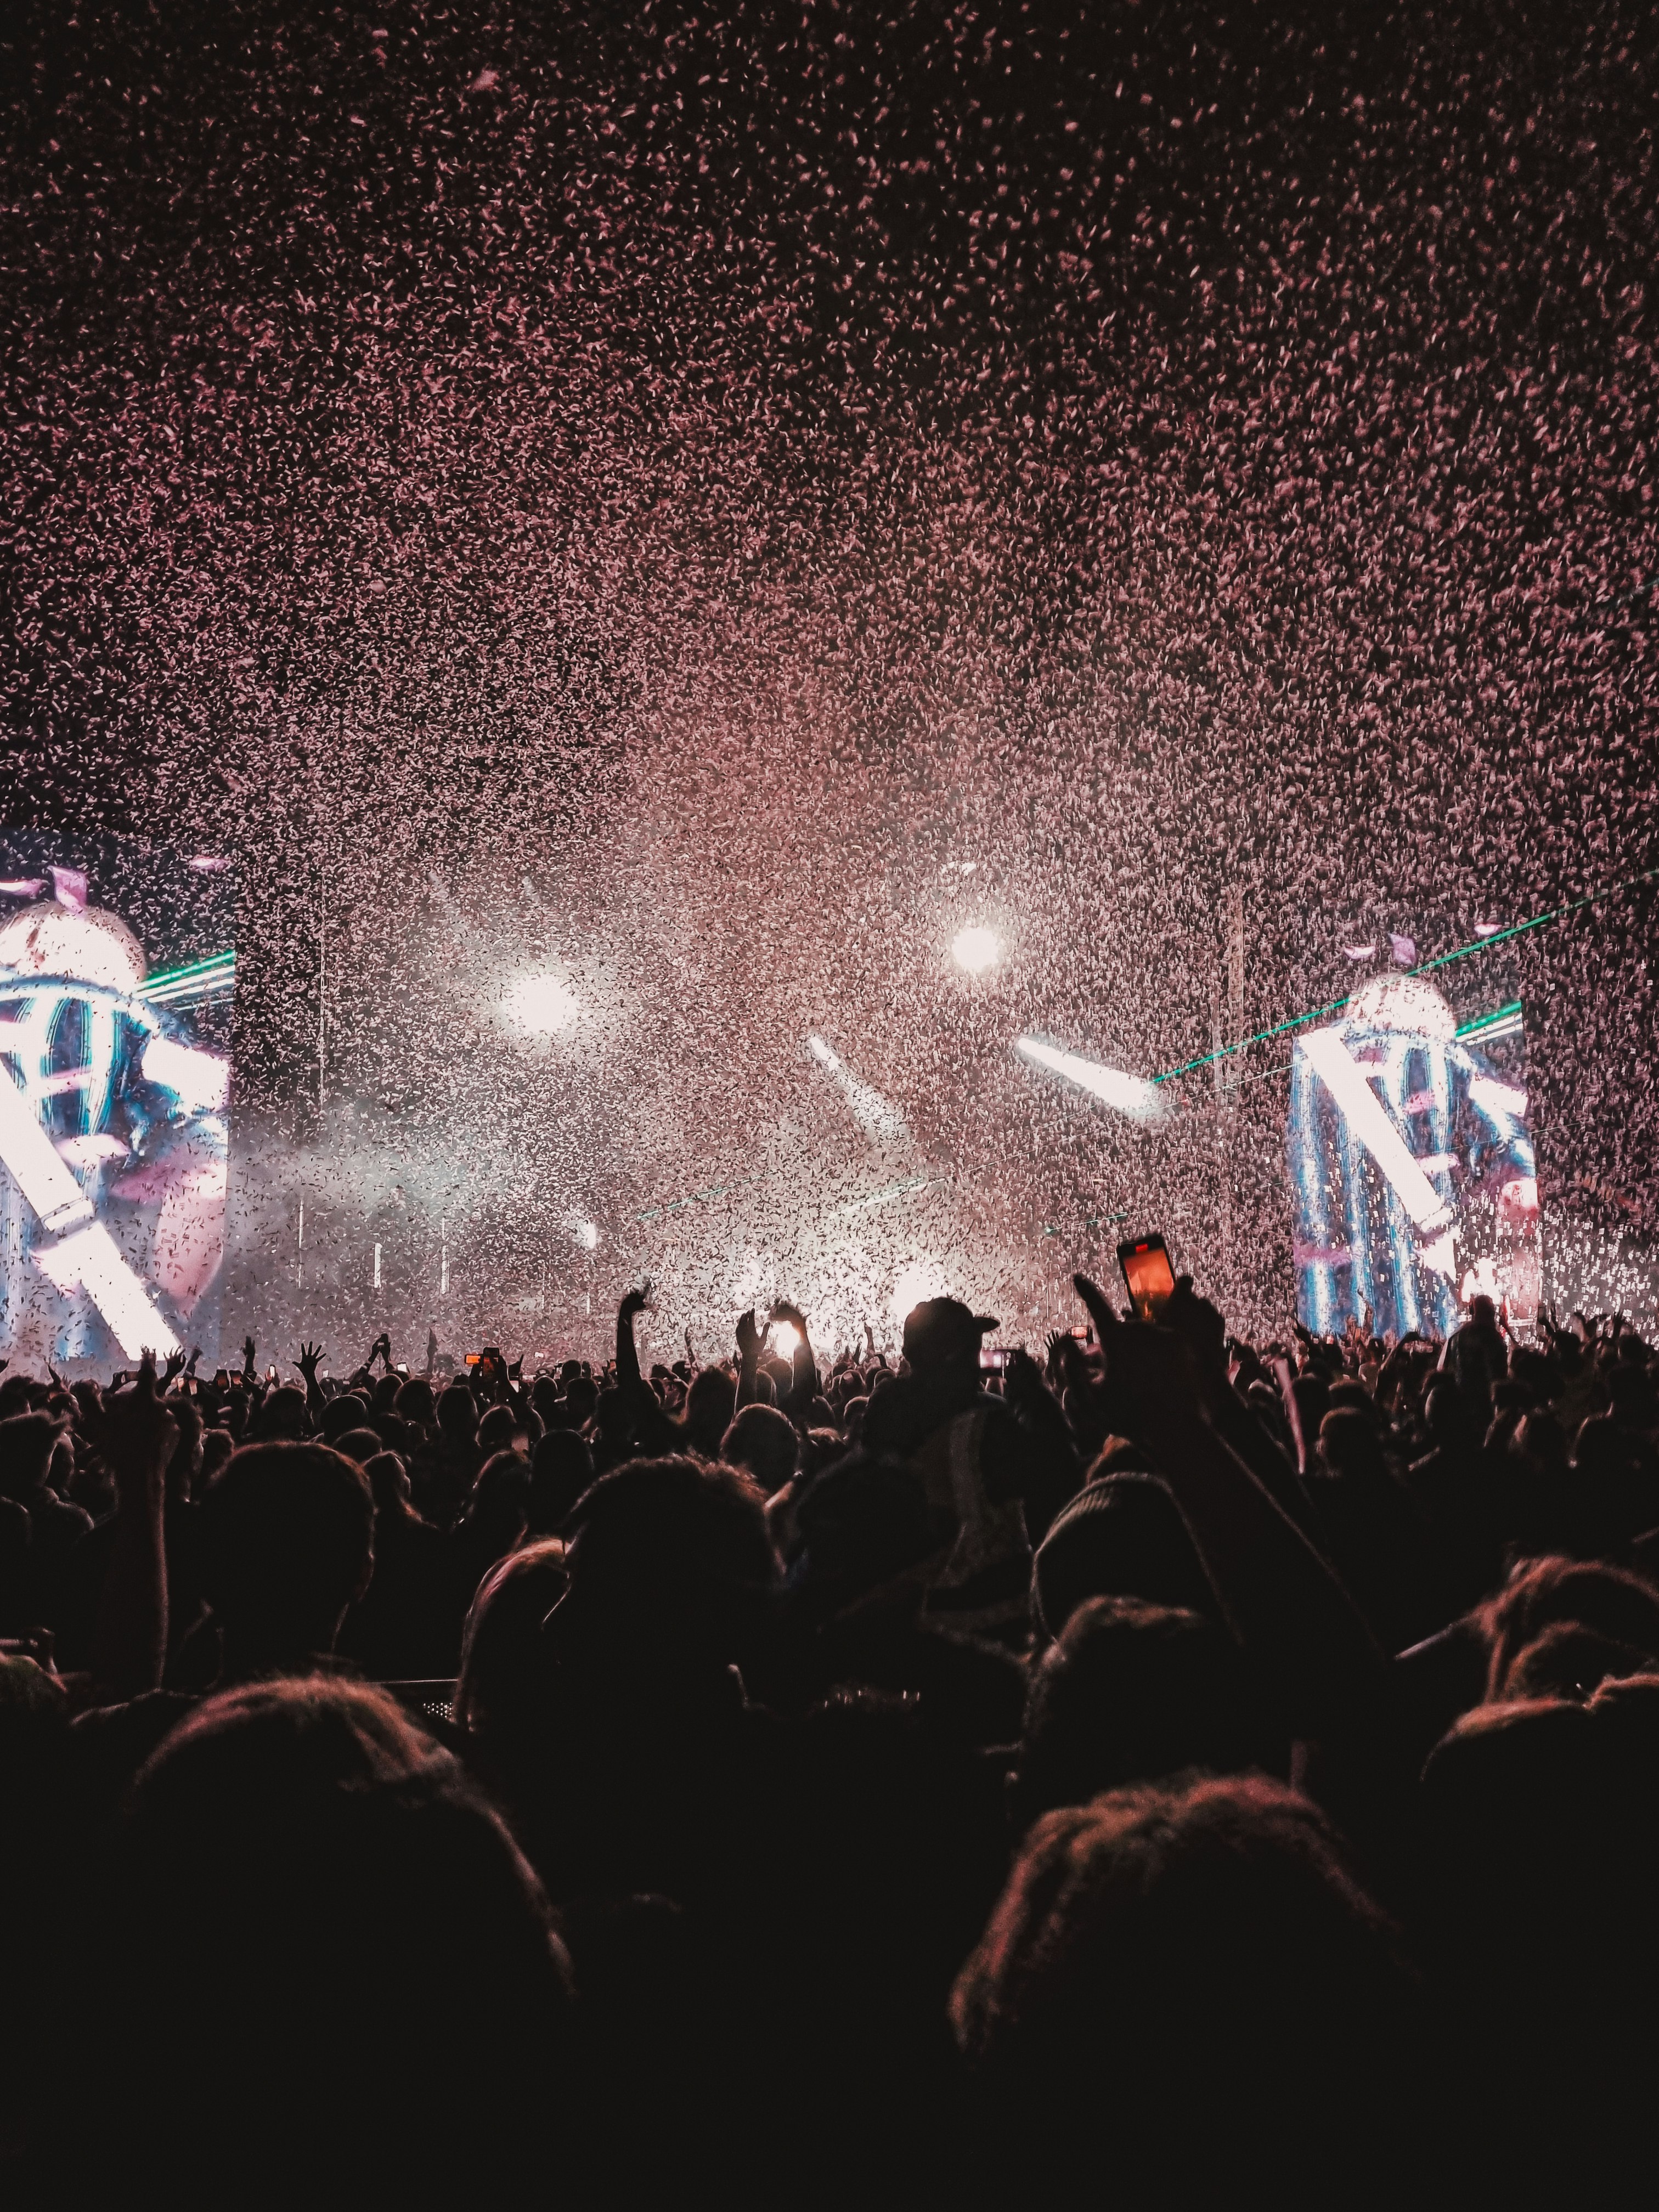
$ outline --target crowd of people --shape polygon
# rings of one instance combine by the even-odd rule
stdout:
[[[238,2203],[515,2192],[618,2203],[662,2191],[1007,2203],[1012,2189],[1175,2197],[1249,2186],[1305,2196],[1528,2197],[1645,2156],[1659,1936],[1659,1354],[1618,1317],[1547,1317],[1526,1343],[1480,1298],[1449,1340],[1239,1341],[1185,1278],[1153,1323],[1126,1317],[1079,1275],[1080,1327],[1029,1352],[984,1352],[992,1322],[948,1297],[918,1305],[890,1355],[867,1340],[822,1358],[797,1308],[741,1316],[729,1357],[642,1368],[634,1334],[647,1291],[623,1300],[613,1361],[524,1375],[494,1352],[450,1382],[397,1369],[386,1340],[343,1380],[306,1343],[288,1382],[149,1360],[109,1385],[11,1370],[0,1376],[0,1969],[10,2033],[0,2089],[0,2166],[9,2202],[64,2203],[161,2186]]]

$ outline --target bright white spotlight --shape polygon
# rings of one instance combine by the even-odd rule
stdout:
[[[780,1322],[774,1325],[771,1349],[779,1358],[793,1361],[794,1353],[800,1342],[800,1333],[792,1322]]]
[[[1162,1118],[1170,1109],[1170,1102],[1159,1086],[1126,1073],[1051,1047],[1033,1037],[1021,1036],[1014,1047],[1019,1054],[1081,1088],[1129,1117],[1149,1122]]]
[[[969,974],[982,974],[995,965],[1001,956],[1001,943],[994,931],[981,926],[970,926],[961,930],[952,940],[951,953],[958,965]]]
[[[591,1251],[596,1249],[599,1242],[599,1231],[597,1225],[591,1221],[584,1219],[578,1223],[575,1231],[575,1238],[579,1246],[585,1250]]]
[[[945,1294],[945,1284],[939,1270],[927,1263],[914,1261],[902,1268],[896,1279],[888,1310],[893,1322],[900,1329],[911,1310],[925,1301]]]
[[[504,1013],[510,1024],[526,1035],[550,1036],[568,1028],[578,1015],[578,1002],[568,988],[556,976],[544,973],[524,976],[509,989],[504,1002]]]

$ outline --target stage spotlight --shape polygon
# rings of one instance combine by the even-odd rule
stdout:
[[[525,1035],[550,1036],[568,1029],[574,1020],[579,1010],[576,999],[556,976],[544,973],[524,976],[508,990],[502,1009],[509,1024]]]
[[[866,1137],[878,1146],[902,1143],[909,1134],[902,1115],[896,1106],[872,1085],[853,1073],[824,1038],[815,1033],[806,1038],[808,1050],[841,1091],[852,1118]]]
[[[1061,1077],[1128,1116],[1146,1122],[1161,1119],[1170,1110],[1171,1103],[1159,1086],[1121,1071],[1058,1049],[1028,1036],[1017,1040],[1015,1049],[1024,1058]]]
[[[925,1301],[945,1294],[946,1287],[939,1269],[925,1262],[911,1262],[901,1270],[896,1279],[889,1306],[889,1313],[895,1325],[901,1329],[910,1310]]]
[[[995,965],[1001,957],[1002,946],[995,933],[982,926],[970,926],[961,930],[953,939],[951,948],[952,955],[957,964],[970,975],[982,974]]]
[[[793,1361],[794,1353],[800,1342],[800,1333],[792,1322],[781,1322],[774,1324],[771,1347],[772,1352],[781,1358]]]

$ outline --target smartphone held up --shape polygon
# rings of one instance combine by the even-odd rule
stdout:
[[[1176,1277],[1164,1237],[1156,1234],[1120,1243],[1117,1251],[1131,1303],[1138,1320],[1147,1322],[1156,1321],[1176,1287]]]

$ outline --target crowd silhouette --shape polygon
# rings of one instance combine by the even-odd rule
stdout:
[[[235,2203],[531,2197],[599,2203],[690,2193],[1004,2203],[1047,2190],[1192,2200],[1221,2188],[1352,2200],[1527,2198],[1644,2161],[1659,1907],[1659,1357],[1620,1316],[1547,1316],[1526,1343],[1480,1298],[1450,1340],[1240,1341],[1186,1278],[1152,1325],[1076,1278],[1085,1328],[988,1360],[988,1320],[948,1297],[917,1306],[890,1353],[866,1340],[821,1358],[798,1308],[739,1318],[729,1357],[642,1368],[634,1335],[647,1291],[622,1301],[613,1360],[525,1375],[493,1351],[453,1382],[399,1370],[386,1340],[343,1379],[307,1342],[288,1382],[145,1360],[109,1385],[12,1371],[0,1376],[0,1971],[12,2032],[0,2089],[0,2166],[10,2202],[76,2203],[161,2188]]]

